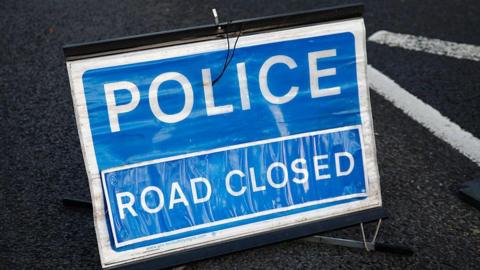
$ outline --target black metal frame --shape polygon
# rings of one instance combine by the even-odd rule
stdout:
[[[242,31],[242,35],[246,35],[319,23],[329,21],[340,20],[358,17],[362,17],[363,9],[363,4],[352,4],[304,12],[229,22],[163,32],[140,35],[83,44],[68,45],[63,48],[67,61],[71,61],[121,53],[176,45],[214,39],[224,39],[226,34]],[[158,269],[171,267],[212,257],[289,240],[305,237],[323,232],[335,230],[387,218],[386,211],[381,207],[376,207],[371,209],[327,219],[293,226],[285,228],[244,237],[224,242],[181,251],[171,254],[161,255],[119,267],[123,269]],[[67,200],[64,205],[78,205]],[[79,206],[85,207],[85,202]]]
[[[309,11],[272,16],[228,22],[224,22],[217,25],[214,24],[169,31],[139,35],[80,44],[66,45],[63,49],[67,61],[121,53],[125,52],[190,43],[202,40],[220,39],[224,38],[223,35],[241,30],[243,35],[245,35],[284,28],[288,28],[302,25],[314,24],[329,21],[347,19],[357,17],[361,17],[363,12],[363,4],[353,4]]]

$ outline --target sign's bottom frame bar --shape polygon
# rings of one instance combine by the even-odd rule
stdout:
[[[193,249],[148,259],[128,265],[121,266],[114,269],[128,270],[147,269],[163,269],[177,266],[214,257],[273,244],[285,241],[307,237],[315,234],[342,229],[355,226],[361,223],[367,223],[376,221],[380,219],[385,219],[389,216],[383,207],[376,207],[371,209],[361,211],[324,220],[316,221],[303,224],[293,227],[280,229],[255,235],[232,240],[227,242],[218,243]]]

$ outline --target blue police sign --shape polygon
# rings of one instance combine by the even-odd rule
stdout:
[[[364,27],[361,18],[347,21],[301,27],[239,37],[235,51],[227,50],[225,40],[213,40],[72,61],[68,65],[80,134],[95,207],[96,226],[103,266],[113,266],[142,257],[160,255],[275,229],[332,217],[381,205],[371,116],[365,70],[366,65]]]

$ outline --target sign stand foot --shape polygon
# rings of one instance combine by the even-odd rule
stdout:
[[[363,222],[360,223],[361,232],[362,236],[362,241],[347,239],[331,237],[316,235],[309,237],[303,239],[304,241],[318,243],[354,248],[364,249],[369,252],[376,251],[396,254],[410,256],[414,254],[413,250],[408,247],[401,246],[382,243],[377,243],[376,240],[380,227],[381,227],[382,219],[378,219],[375,232],[372,240],[367,242],[364,227]]]

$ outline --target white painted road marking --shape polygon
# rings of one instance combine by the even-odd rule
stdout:
[[[460,59],[465,59],[477,61],[480,61],[480,46],[466,44],[427,38],[425,37],[406,34],[395,33],[382,30],[377,32],[376,32],[367,39],[369,41],[390,46],[391,47],[398,47],[410,50],[426,52],[432,54],[443,55]]]
[[[435,109],[408,92],[388,77],[373,67],[369,65],[367,70],[368,74],[369,86],[375,91],[384,97],[406,113],[408,115],[431,131],[434,135],[448,143],[453,147],[469,158],[478,165],[480,166],[480,140],[451,121]]]

